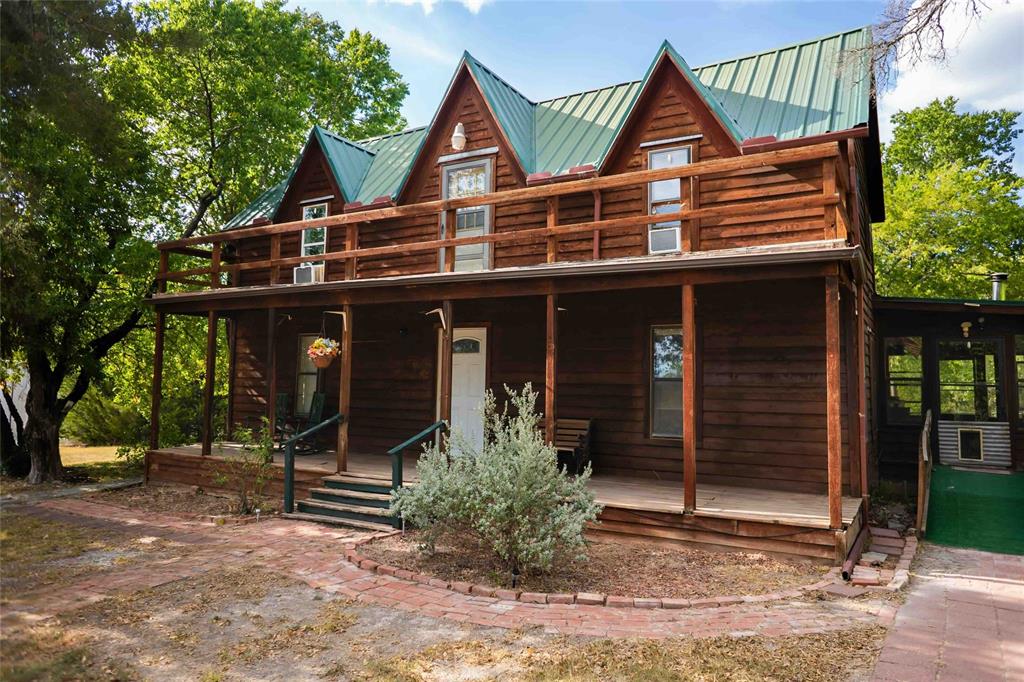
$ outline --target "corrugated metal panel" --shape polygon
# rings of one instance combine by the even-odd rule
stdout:
[[[693,70],[724,108],[733,115],[743,131],[750,137],[774,136],[782,140],[849,129],[868,122],[870,89],[870,76],[864,61],[844,63],[843,50],[866,46],[871,38],[868,27],[833,35],[761,53],[698,67]]]
[[[535,163],[534,142],[534,104],[505,81],[466,52],[465,60],[506,135],[523,168],[527,174],[534,172]]]
[[[368,203],[380,196],[394,196],[405,178],[427,132],[425,126],[385,136],[360,141],[360,145],[374,153],[374,160],[366,174],[355,200]]]
[[[1009,423],[995,422],[970,422],[939,420],[938,424],[939,446],[939,460],[942,464],[964,466],[996,468],[1008,468],[1011,464],[1011,453]],[[983,460],[963,460],[959,458],[958,433],[960,429],[982,430]]]
[[[370,151],[335,134],[316,125],[314,130],[334,175],[347,201],[352,201],[359,194],[359,189],[368,170],[374,160],[374,154]]]
[[[590,164],[598,165],[617,132],[641,86],[640,80],[576,94],[538,103],[536,113],[537,157],[536,166],[538,170],[560,174],[575,166]]]

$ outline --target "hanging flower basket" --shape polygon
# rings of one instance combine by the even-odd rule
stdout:
[[[324,369],[330,365],[339,352],[339,343],[331,338],[319,337],[312,342],[307,350],[307,355],[318,369]]]

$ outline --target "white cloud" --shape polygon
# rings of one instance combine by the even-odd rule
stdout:
[[[373,25],[371,30],[375,37],[379,38],[389,45],[393,53],[402,54],[440,64],[454,69],[462,53],[453,51],[448,47],[427,38],[420,34],[392,24],[381,23]]]
[[[399,4],[407,6],[418,5],[422,7],[424,14],[428,15],[432,13],[435,7],[441,0],[385,0],[385,2]],[[478,14],[482,7],[492,0],[456,0],[460,4],[466,9],[473,14]]]
[[[944,19],[949,57],[945,63],[921,63],[912,70],[900,73],[893,89],[881,94],[879,106],[880,130],[882,141],[889,141],[892,131],[890,116],[898,111],[924,105],[937,98],[956,97],[964,110],[1005,108],[1024,111],[1024,3],[1016,2],[1005,3],[997,1],[990,4],[990,10],[979,20],[970,23],[962,11],[948,12]]]

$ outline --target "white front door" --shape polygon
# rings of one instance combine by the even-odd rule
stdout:
[[[452,354],[452,415],[451,419],[453,431],[460,431],[470,444],[479,451],[483,444],[483,423],[482,408],[486,386],[487,348],[487,328],[458,328],[454,330]]]

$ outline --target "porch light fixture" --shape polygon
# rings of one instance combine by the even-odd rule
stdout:
[[[430,310],[423,313],[425,315],[437,314],[439,316],[442,328],[446,330],[448,329],[447,322],[442,308],[437,308]]]
[[[457,122],[454,129],[451,139],[451,146],[456,151],[463,151],[465,148],[467,139],[465,133],[465,129],[462,122]]]
[[[972,323],[966,321],[960,324],[962,331],[964,339],[969,337],[970,330],[972,326]]]

